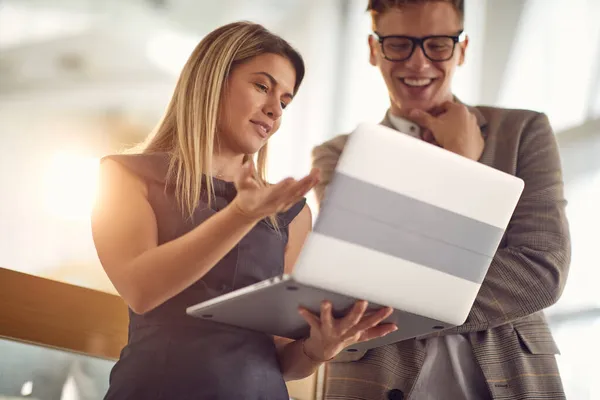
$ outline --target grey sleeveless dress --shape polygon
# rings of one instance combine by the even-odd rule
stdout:
[[[171,400],[196,399],[242,399],[249,400],[268,399],[281,400],[289,398],[278,364],[272,336],[186,316],[185,310],[188,306],[283,273],[285,248],[288,237],[288,225],[304,206],[304,199],[286,212],[279,215],[280,233],[275,232],[267,220],[262,221],[201,280],[155,309],[143,315],[129,311],[130,320],[128,341],[110,375],[110,386],[105,400],[139,399],[144,400],[160,399]],[[216,199],[208,209],[206,193],[202,194],[201,205],[195,211],[193,221],[183,218],[176,205],[172,182],[167,182],[168,155],[161,153],[146,155],[110,156],[148,184],[148,198],[157,218],[159,245],[170,241],[188,232],[226,205],[236,196],[234,184],[214,179]]]

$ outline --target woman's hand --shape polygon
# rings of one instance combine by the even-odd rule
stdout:
[[[397,330],[397,326],[393,324],[379,324],[393,313],[393,309],[388,307],[383,308],[372,314],[364,315],[368,305],[367,301],[357,301],[349,312],[343,318],[335,319],[332,315],[332,304],[326,301],[321,304],[320,318],[302,307],[299,312],[310,326],[310,335],[303,344],[306,355],[314,361],[325,362],[335,357],[345,348],[354,344],[381,337]]]
[[[253,160],[249,160],[242,167],[234,182],[237,190],[237,195],[231,204],[239,213],[251,219],[262,219],[270,215],[285,211],[303,198],[319,181],[319,173],[318,169],[313,169],[310,174],[299,180],[291,178],[287,178],[274,185],[265,186],[260,184],[255,177],[255,170]]]

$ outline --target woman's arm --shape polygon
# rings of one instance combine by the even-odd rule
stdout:
[[[314,176],[309,176],[300,181],[289,180],[269,188],[254,187],[250,181],[251,168],[246,168],[236,183],[238,195],[230,205],[212,216],[190,232],[172,241],[158,246],[158,235],[156,218],[147,198],[147,188],[143,182],[115,161],[107,160],[100,167],[100,195],[92,216],[92,234],[99,258],[108,276],[121,296],[136,313],[148,312],[184,290],[206,274],[265,216],[280,209],[298,197],[298,192],[304,193],[314,185]]]
[[[314,315],[305,309],[298,310],[310,326],[310,334],[308,338],[295,341],[278,337],[274,339],[278,354],[279,363],[285,381],[302,379],[312,375],[321,364],[333,358],[349,345],[381,337],[396,330],[396,325],[380,323],[392,313],[392,308],[383,308],[372,314],[364,315],[368,304],[364,301],[357,301],[353,307],[343,318],[335,319],[332,315],[332,304],[324,301],[321,306],[320,316]],[[289,226],[289,237],[285,260],[285,273],[291,273],[299,255],[302,247],[312,227],[312,219],[309,207],[305,206],[300,213]]]
[[[274,338],[278,353],[280,366],[285,381],[302,379],[311,375],[315,372],[322,363],[314,361],[307,357],[304,353],[302,347],[302,342],[279,337]],[[309,207],[306,204],[303,209],[289,225],[289,237],[285,255],[285,263],[284,272],[287,274],[291,273],[299,255],[305,240],[312,228],[312,215]]]
[[[93,237],[99,258],[107,274],[119,293],[136,313],[146,313],[182,291],[202,277],[250,231],[257,221],[242,215],[235,208],[230,206],[212,216],[192,231],[172,241],[158,247],[157,240],[158,235],[155,215],[147,199],[147,189],[144,183],[115,161],[109,160],[102,163],[100,171],[100,196],[92,215],[92,227]]]

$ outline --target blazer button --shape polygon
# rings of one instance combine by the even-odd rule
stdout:
[[[397,389],[393,389],[389,391],[387,396],[388,400],[403,400],[404,398],[404,394],[401,390]]]

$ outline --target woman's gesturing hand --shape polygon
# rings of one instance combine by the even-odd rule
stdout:
[[[251,159],[243,165],[234,182],[237,191],[237,195],[231,205],[241,214],[251,219],[261,219],[273,214],[285,211],[303,198],[319,181],[319,171],[314,169],[306,176],[299,180],[291,178],[287,178],[274,185],[262,185],[255,177],[255,167]]]

